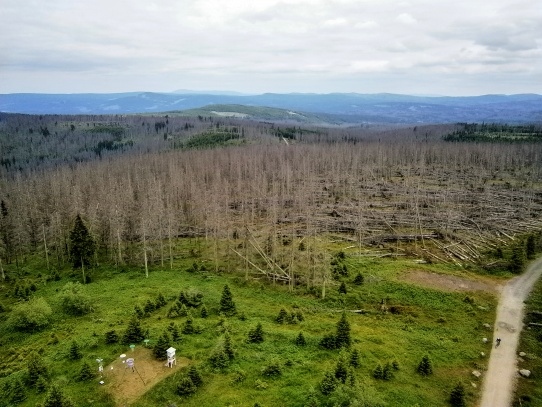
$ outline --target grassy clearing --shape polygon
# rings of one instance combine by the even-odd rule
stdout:
[[[264,280],[243,280],[244,273],[187,272],[195,258],[176,259],[173,271],[151,267],[148,279],[142,269],[97,269],[92,272],[93,283],[84,286],[84,291],[92,300],[94,312],[81,316],[69,316],[61,310],[60,294],[66,283],[79,278],[78,274],[65,269],[60,280],[45,282],[36,276],[44,271],[41,262],[28,263],[23,272],[27,281],[37,281],[37,289],[32,295],[45,298],[54,311],[53,321],[47,329],[35,333],[15,332],[8,327],[9,310],[16,304],[12,294],[14,283],[2,285],[4,313],[0,313],[0,337],[1,381],[5,397],[0,405],[9,405],[9,393],[4,385],[24,376],[28,352],[35,351],[41,354],[50,372],[50,381],[59,384],[78,406],[112,406],[113,401],[96,379],[86,382],[75,381],[84,360],[97,369],[96,358],[103,358],[106,365],[117,359],[118,355],[127,351],[127,345],[105,343],[105,333],[114,329],[121,336],[136,306],[143,308],[148,300],[154,301],[160,292],[168,304],[140,321],[152,346],[173,321],[181,330],[188,317],[167,318],[167,312],[182,291],[203,293],[203,302],[209,313],[208,318],[200,318],[201,306],[190,310],[200,334],[181,335],[180,341],[170,343],[178,349],[178,355],[189,358],[202,374],[204,384],[194,395],[182,399],[176,393],[176,387],[186,370],[181,369],[148,391],[134,406],[159,406],[173,403],[189,406],[251,406],[257,402],[264,406],[305,406],[316,398],[323,405],[352,405],[391,406],[444,405],[455,382],[462,381],[468,385],[468,399],[472,404],[479,392],[469,383],[481,384],[469,374],[474,369],[483,369],[486,363],[480,352],[489,353],[489,346],[482,343],[481,338],[488,335],[482,325],[494,321],[495,297],[481,292],[443,292],[400,281],[401,273],[414,268],[441,273],[462,274],[461,269],[448,265],[417,264],[408,259],[394,260],[387,258],[357,258],[348,252],[345,260],[351,275],[344,279],[348,294],[339,294],[337,282],[329,285],[325,299],[319,298],[320,290],[297,285],[292,292],[285,286]],[[319,390],[325,371],[333,371],[340,357],[348,359],[353,348],[360,353],[360,366],[354,369],[355,383],[342,385],[325,397]],[[352,346],[350,350],[325,350],[318,344],[325,334],[334,332],[343,309],[363,311],[346,314],[351,327]],[[230,334],[236,356],[224,369],[213,368],[209,363],[209,355],[223,345],[225,332]],[[237,315],[225,318],[218,313],[222,289],[226,283],[230,286],[237,309]],[[397,361],[399,368],[390,381],[373,379],[372,374],[377,365]],[[278,324],[275,319],[282,307],[289,313],[301,313],[304,319],[294,324]],[[416,374],[416,367],[426,353],[432,361],[434,373],[426,378]],[[263,324],[264,343],[246,343],[247,335],[258,323]],[[19,405],[32,406],[43,399],[43,394],[27,389],[27,399]],[[73,339],[80,345],[83,360],[71,361],[68,356]],[[281,375],[267,377],[262,371],[264,367],[279,364]],[[365,276],[363,285],[352,284],[353,276],[359,271]],[[294,341],[301,331],[306,339],[306,346],[297,346]],[[197,248],[205,255],[207,249],[202,245]],[[467,294],[473,301],[465,302]],[[187,250],[192,243],[186,240]]]

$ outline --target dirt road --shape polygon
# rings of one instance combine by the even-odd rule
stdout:
[[[503,288],[497,311],[493,341],[494,346],[491,352],[488,368],[484,380],[482,396],[480,407],[510,407],[512,403],[512,397],[517,376],[517,349],[523,318],[524,302],[536,281],[542,274],[542,257],[530,264],[525,273],[509,281]],[[495,338],[501,338],[501,346],[495,347]]]

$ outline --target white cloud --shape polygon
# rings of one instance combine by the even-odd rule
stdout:
[[[542,9],[533,0],[463,0],[431,2],[420,0],[397,2],[378,0],[261,0],[250,2],[243,0],[155,0],[151,2],[136,0],[96,0],[92,1],[52,0],[41,2],[30,0],[3,0],[0,25],[0,92],[35,91],[118,91],[139,89],[165,91],[180,88],[233,88],[242,91],[381,91],[423,93],[483,93],[491,85],[496,93],[516,88],[516,92],[542,92],[542,42],[539,28],[542,24]],[[484,72],[496,79],[490,84],[486,82]],[[460,83],[470,84],[462,92]]]

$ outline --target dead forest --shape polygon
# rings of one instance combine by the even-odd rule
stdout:
[[[447,142],[442,139],[457,126],[377,127],[368,126],[321,128],[228,119],[134,116],[105,118],[101,117],[49,117],[6,115],[0,120],[2,159],[0,182],[2,241],[0,248],[1,261],[23,266],[28,253],[42,253],[50,270],[67,263],[69,236],[76,214],[80,214],[97,243],[96,262],[126,265],[169,267],[174,257],[186,255],[178,250],[174,240],[180,237],[196,238],[214,248],[213,268],[220,269],[242,269],[254,274],[264,273],[289,283],[323,264],[329,265],[329,258],[315,250],[318,237],[323,235],[359,248],[360,255],[393,256],[412,255],[423,259],[460,264],[480,262],[483,253],[511,243],[518,236],[542,228],[542,143],[491,143]],[[183,147],[183,142],[201,134],[236,133],[229,143],[193,149]],[[97,125],[101,131],[87,131]],[[289,133],[276,130],[290,128]]]

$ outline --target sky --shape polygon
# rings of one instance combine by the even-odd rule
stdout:
[[[172,92],[178,89],[234,91],[246,93],[322,93],[343,92],[465,96],[487,94],[542,93],[542,7],[539,0],[258,0],[0,0],[0,93],[106,93],[136,91]]]

